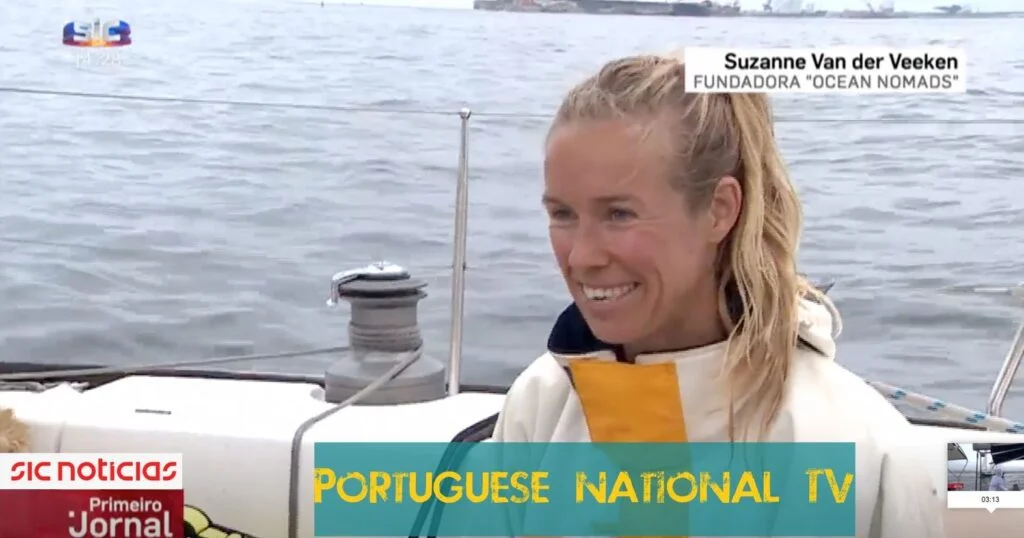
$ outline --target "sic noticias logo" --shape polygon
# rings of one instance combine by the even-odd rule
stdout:
[[[94,66],[102,67],[107,66],[119,66],[122,62],[121,49],[132,43],[131,28],[128,22],[118,19],[109,20],[105,21],[97,18],[90,22],[84,21],[72,21],[64,24],[62,42],[64,46],[76,48],[75,60],[77,65],[81,67]]]

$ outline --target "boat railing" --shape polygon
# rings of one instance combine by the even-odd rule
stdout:
[[[467,244],[468,233],[469,143],[469,121],[472,113],[470,109],[464,107],[460,112],[460,138],[455,207],[451,296],[450,312],[451,316],[449,346],[449,359],[447,367],[447,385],[449,394],[459,394],[461,387],[461,359],[463,335]]]
[[[1022,320],[1015,334],[1008,352],[1002,364],[995,380],[988,400],[987,411],[990,415],[1001,416],[1003,407],[1010,388],[1014,382],[1021,363],[1024,358],[1024,320]],[[1024,297],[1024,283],[1013,291],[1020,297]]]

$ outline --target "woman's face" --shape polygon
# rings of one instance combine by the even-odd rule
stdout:
[[[638,347],[643,351],[679,349],[682,334],[698,331],[709,322],[719,327],[715,267],[717,247],[734,224],[736,216],[724,220],[719,194],[722,182],[734,186],[729,212],[739,214],[739,185],[733,180],[721,182],[708,208],[693,211],[682,193],[669,185],[665,139],[657,135],[644,138],[641,125],[617,121],[594,121],[564,124],[555,128],[549,137],[546,154],[544,203],[549,216],[552,248],[572,296],[594,334],[604,342]]]

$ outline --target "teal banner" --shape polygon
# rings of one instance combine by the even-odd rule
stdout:
[[[844,443],[317,443],[314,447],[314,536],[853,536],[855,531],[855,444]]]

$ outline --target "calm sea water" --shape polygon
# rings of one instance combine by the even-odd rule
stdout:
[[[85,3],[64,0],[8,0],[0,10],[0,85],[87,92],[383,108],[401,112],[353,112],[0,94],[0,360],[126,364],[151,363],[224,354],[272,352],[339,344],[345,340],[346,311],[323,307],[331,273],[382,258],[401,264],[431,283],[420,313],[431,354],[446,356],[453,213],[460,106],[473,107],[465,377],[475,382],[506,382],[543,350],[550,323],[568,299],[549,252],[540,204],[541,140],[549,114],[568,85],[614,55],[690,44],[751,46],[950,45],[968,49],[971,92],[957,96],[856,97],[806,96],[779,99],[779,136],[807,209],[801,268],[816,277],[837,280],[833,293],[846,321],[839,360],[860,374],[980,408],[1023,310],[1004,293],[977,291],[976,287],[1004,288],[1024,279],[1023,125],[912,123],[906,119],[1024,119],[1024,52],[1014,20],[899,21],[671,19],[541,15],[354,7],[281,2],[178,1]],[[120,17],[133,24],[135,42],[115,66],[83,65],[58,40],[63,23],[95,15]],[[238,367],[307,372],[323,371],[327,357]],[[1024,403],[1010,399],[1007,411],[1024,416]],[[20,238],[65,245],[25,244]]]

